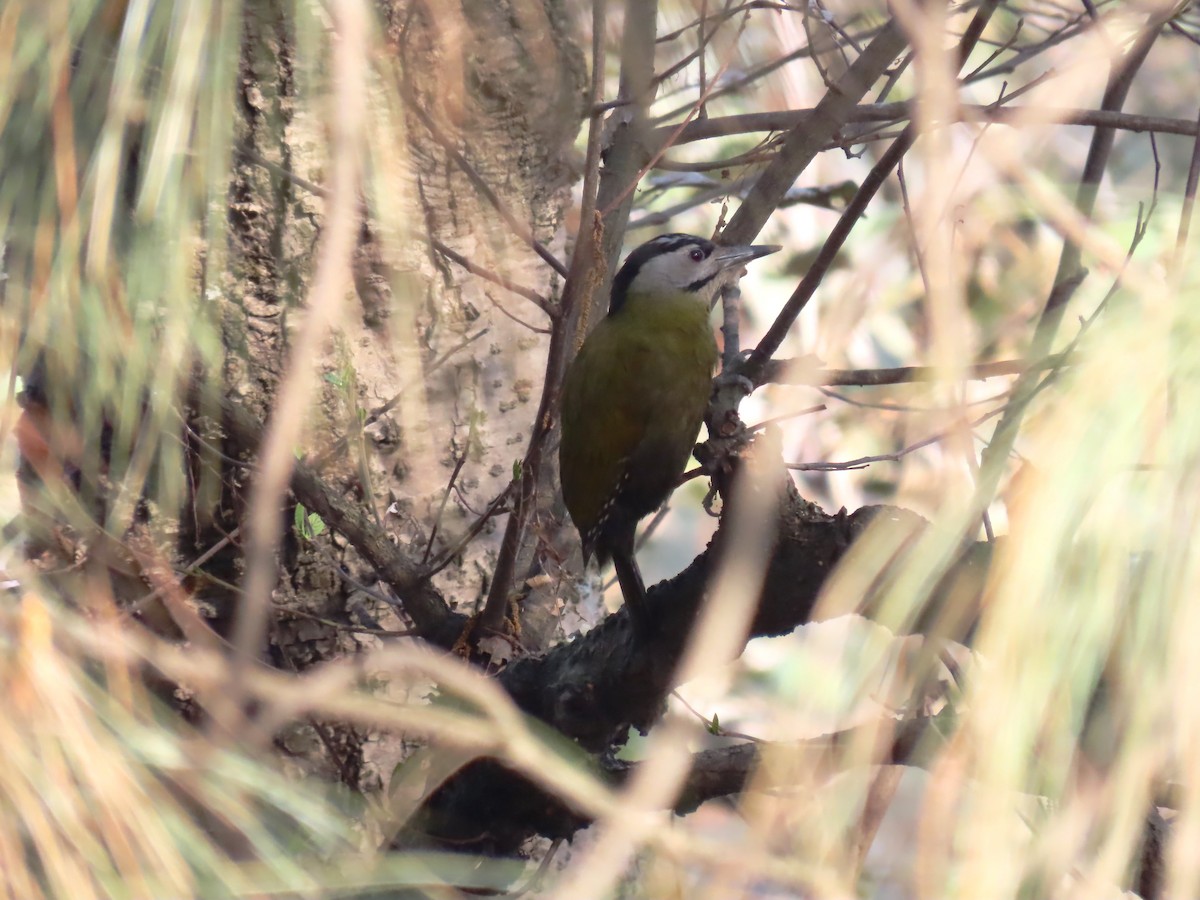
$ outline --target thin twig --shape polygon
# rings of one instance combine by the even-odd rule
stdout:
[[[431,239],[431,244],[435,250],[467,271],[494,283],[517,295],[529,300],[535,304],[552,319],[557,318],[558,310],[548,299],[535,291],[515,283],[501,275],[474,263],[437,239]]]
[[[434,522],[431,528],[429,538],[421,560],[421,565],[424,566],[428,561],[447,502],[454,485],[467,457],[465,450],[455,462],[451,475],[443,494]]]
[[[801,59],[813,57],[813,48],[806,45],[752,69],[737,78],[730,79],[716,87],[709,95],[709,101],[741,91],[792,62]],[[691,107],[690,103],[672,109],[656,118],[655,123],[673,122],[681,115],[685,115]],[[861,40],[876,37],[878,32],[863,34],[857,38]],[[665,125],[669,129],[674,125]]]
[[[934,434],[892,453],[861,457],[856,459],[838,462],[792,463],[785,464],[788,469],[802,471],[817,471],[822,472],[841,471],[866,468],[870,464],[881,462],[898,462],[904,457],[920,449],[943,440],[960,430],[958,425],[954,427]],[[973,428],[1002,413],[1007,408],[1005,404],[968,423],[967,428]]]
[[[466,156],[458,150],[454,143],[441,129],[406,87],[402,86],[400,94],[430,134],[494,209],[513,232],[559,275],[566,278],[567,267],[541,243],[527,226],[519,221],[504,202],[487,183]]]
[[[370,412],[355,431],[340,438],[311,463],[314,470],[319,472],[332,460],[338,457],[349,444],[350,440],[356,437],[366,428],[377,422],[399,404],[401,400],[414,385],[410,383],[403,387],[387,401]],[[424,372],[426,377],[436,370],[454,355],[488,333],[490,329],[485,328],[473,334],[469,335],[437,357],[426,366]]]
[[[723,242],[730,244],[748,243],[754,238],[802,172],[825,144],[836,136],[863,95],[907,44],[900,22],[892,18],[842,76],[835,87],[826,93],[803,126],[792,127],[784,137],[779,155],[759,178],[723,232]]]
[[[497,298],[493,296],[491,291],[484,290],[484,294],[492,305],[504,316],[522,327],[536,334],[551,334],[551,328],[537,326],[519,317],[504,306]]]
[[[757,383],[767,361],[779,348],[795,320],[816,290],[872,198],[915,141],[917,130],[911,121],[870,171],[834,227],[816,258],[770,328],[741,368],[741,373]],[[957,51],[958,65],[964,65],[1000,0],[984,0],[967,29]],[[738,219],[736,215],[727,232],[732,230]],[[739,215],[749,206],[749,199],[739,211]]]
[[[904,404],[884,401],[868,401],[848,396],[843,393],[826,388],[819,388],[819,392],[827,398],[858,408],[901,413],[936,413],[943,415],[958,411],[965,407],[989,405],[1003,400],[1011,395],[1011,390],[1002,391],[997,394],[948,407],[943,405],[929,406],[908,403]]]
[[[1014,388],[1014,396],[996,429],[992,442],[983,454],[979,485],[973,505],[980,510],[990,506],[1025,412],[1039,388],[1037,376],[1032,372],[1021,376]],[[1081,249],[1077,241],[1067,238],[1064,242],[1054,283],[1036,327],[1031,344],[1031,355],[1036,358],[1047,355],[1066,309],[1066,304],[1087,273],[1081,266]],[[1112,65],[1101,106],[1105,111],[1120,112],[1135,77],[1170,14],[1160,11],[1151,17],[1129,51]],[[1115,132],[1111,127],[1102,127],[1095,130],[1080,179],[1075,206],[1083,218],[1090,219],[1093,213],[1100,183],[1111,155]]]
[[[500,493],[476,519],[468,530],[456,544],[444,551],[438,560],[431,564],[421,575],[425,581],[435,575],[452,562],[481,531],[487,522],[495,516],[504,512],[503,505],[510,495],[515,484],[511,483]]]
[[[275,607],[282,612],[286,612],[291,616],[298,616],[303,619],[310,619],[337,631],[347,631],[355,635],[372,635],[378,637],[415,637],[418,633],[415,628],[398,629],[380,628],[368,628],[364,625],[352,625],[332,619],[327,619],[322,616],[314,616],[313,613],[280,604]]]
[[[710,718],[705,716],[684,698],[677,689],[673,689],[670,694],[687,709],[705,728],[709,733],[725,737],[739,738],[757,744],[766,743],[764,739],[745,733],[728,730],[720,726],[715,715]]]
[[[663,143],[652,154],[626,186],[623,191],[601,208],[601,215],[606,216],[620,207],[631,194],[641,179],[674,144],[674,138],[695,118],[719,83],[721,77],[734,60],[731,56],[722,66],[713,80],[701,93],[697,101],[693,104],[684,120],[672,129]]]
[[[757,9],[781,11],[803,11],[801,6],[777,2],[773,0],[749,0],[749,1],[706,16],[708,21],[729,19],[741,12]],[[699,18],[673,31],[657,37],[656,44],[667,43],[677,39],[688,31],[697,28],[703,33],[706,17],[702,14]]]
[[[814,414],[826,410],[827,406],[822,403],[786,413],[781,414],[767,418],[747,427],[747,431],[752,434],[762,430],[772,425],[798,417]]]
[[[1153,132],[1195,137],[1200,130],[1196,120],[1128,113],[1107,109],[1089,109],[1070,107],[1013,106],[997,107],[993,104],[958,104],[954,118],[943,120],[945,124],[961,121],[988,121],[1004,125],[1035,125],[1058,124],[1085,127],[1101,127],[1134,132]],[[673,143],[677,146],[697,141],[748,133],[782,131],[808,126],[816,117],[816,108],[718,117],[690,123]],[[909,105],[906,101],[881,104],[866,104],[855,107],[846,117],[846,123],[898,122],[909,118]],[[1010,100],[1020,95],[1015,90],[1005,97]],[[1039,78],[1039,84],[1047,76],[1044,72]]]
[[[917,128],[910,124],[901,136],[894,141],[864,179],[855,195],[848,204],[803,278],[767,332],[741,368],[741,372],[758,386],[767,362],[782,344],[796,319],[818,287],[871,200],[915,140]]]
[[[1178,283],[1178,277],[1182,270],[1182,265],[1189,237],[1190,224],[1194,207],[1198,183],[1200,179],[1200,115],[1197,117],[1197,138],[1193,143],[1192,155],[1186,180],[1183,203],[1181,210],[1173,261],[1171,267],[1173,282]]]

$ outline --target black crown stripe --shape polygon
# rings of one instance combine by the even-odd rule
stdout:
[[[609,316],[618,313],[625,303],[630,286],[643,265],[654,257],[675,251],[684,246],[695,245],[703,249],[706,255],[711,253],[715,245],[706,239],[688,234],[672,233],[656,237],[639,246],[629,253],[613,281],[610,299]],[[692,291],[703,286],[709,279],[705,279],[688,288]]]

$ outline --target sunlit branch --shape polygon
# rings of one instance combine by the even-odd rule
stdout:
[[[956,108],[957,115],[952,121],[976,121],[1010,125],[1040,125],[1059,124],[1092,127],[1101,127],[1134,132],[1152,132],[1193,137],[1200,131],[1196,120],[1126,113],[1117,110],[1026,106],[1005,106],[962,104]],[[675,140],[675,146],[696,141],[741,134],[787,130],[805,125],[813,119],[816,109],[749,114],[710,118],[690,123]],[[848,114],[847,123],[896,122],[906,120],[909,115],[908,104],[903,101],[885,104],[857,106]]]

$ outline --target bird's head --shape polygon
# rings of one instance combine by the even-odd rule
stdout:
[[[619,312],[630,295],[675,297],[681,295],[694,296],[698,304],[710,307],[719,287],[726,281],[721,276],[752,260],[779,250],[777,245],[719,246],[704,238],[683,234],[666,234],[651,239],[630,252],[613,281],[609,315]]]

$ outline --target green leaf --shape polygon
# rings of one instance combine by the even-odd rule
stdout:
[[[327,527],[318,513],[309,513],[302,503],[297,503],[295,508],[294,523],[296,532],[301,539],[311,540],[323,533]]]

